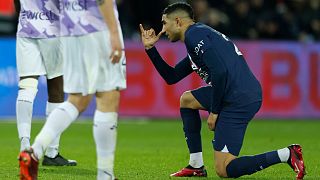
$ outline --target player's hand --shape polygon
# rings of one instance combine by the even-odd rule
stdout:
[[[219,114],[210,113],[208,119],[207,120],[208,128],[213,131],[215,130],[215,126],[218,115]]]
[[[149,49],[153,47],[155,43],[159,40],[160,36],[166,31],[163,29],[162,30],[157,36],[153,28],[149,29],[150,30],[145,30],[142,25],[143,24],[138,25],[140,26],[141,36],[142,41],[145,47],[145,49]]]
[[[119,63],[120,60],[122,56],[122,47],[121,42],[119,36],[115,35],[111,35],[110,39],[111,41],[112,51],[110,57],[111,61],[113,64],[118,63]]]

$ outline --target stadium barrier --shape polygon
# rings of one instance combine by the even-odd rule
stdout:
[[[248,42],[238,41],[237,45],[244,55],[249,65],[261,83],[263,88],[263,105],[257,116],[261,118],[311,118],[320,119],[320,44],[304,44],[296,42],[259,42],[261,41]],[[175,85],[169,86],[165,84],[152,65],[142,47],[141,43],[126,41],[127,72],[128,90],[122,92],[120,115],[125,116],[166,117],[179,117],[179,100],[180,96],[185,90],[192,89],[205,85],[195,74],[187,78]],[[15,39],[0,39],[0,117],[15,116],[15,101],[17,94],[17,84],[18,80],[15,63]],[[183,43],[170,43],[162,41],[156,45],[159,51],[169,64],[174,65],[179,59],[186,57],[186,51]],[[46,98],[46,82],[44,78],[40,78],[39,91],[34,104],[34,112],[35,116],[44,116]],[[82,115],[92,115],[95,107],[93,101],[88,109]]]

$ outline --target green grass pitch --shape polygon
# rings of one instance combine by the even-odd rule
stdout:
[[[182,130],[182,123],[179,121],[159,120],[155,121],[144,121],[136,119],[131,120],[121,119],[118,128],[118,140],[116,154],[115,171],[116,175],[120,180],[189,179],[200,179],[198,178],[170,178],[169,174],[174,172],[187,165],[189,157]],[[292,143],[300,143],[303,147],[304,158],[307,168],[307,175],[304,179],[320,179],[320,121],[303,121],[275,120],[269,121],[253,120],[248,127],[243,147],[240,155],[250,155],[259,153],[284,147]],[[96,179],[96,166],[95,147],[92,135],[92,121],[78,121],[72,125],[62,136],[60,150],[61,154],[66,157],[78,160],[78,166],[74,167],[47,167],[39,166],[39,180],[58,180],[62,179],[79,180],[92,180]],[[1,146],[0,151],[0,180],[11,180],[18,179],[18,163],[17,158],[19,146],[15,121],[0,121],[0,142]],[[245,176],[239,179],[262,179],[266,180],[273,179],[295,179],[295,173],[291,170],[287,164],[280,164],[268,168],[251,176]],[[204,160],[208,171],[208,179],[218,179],[213,168],[213,154],[211,141],[213,137],[213,133],[209,131],[204,120],[202,131],[202,139]],[[38,133],[44,122],[34,121],[32,129],[32,139]]]

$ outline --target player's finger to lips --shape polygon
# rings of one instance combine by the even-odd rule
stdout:
[[[139,24],[140,29],[141,33],[144,32],[144,28],[143,28],[142,24]]]

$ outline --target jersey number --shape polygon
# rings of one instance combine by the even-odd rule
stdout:
[[[235,51],[239,56],[242,55],[243,55],[236,45],[234,44],[233,44]],[[226,41],[230,41],[229,40],[225,35],[221,33],[221,35]]]

